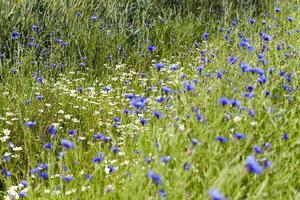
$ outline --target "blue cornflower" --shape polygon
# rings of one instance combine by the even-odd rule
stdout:
[[[165,164],[169,162],[172,158],[169,156],[163,156],[161,157],[160,158],[161,162]]]
[[[269,94],[271,94],[269,90],[267,90],[265,92],[265,96],[267,97],[271,95]]]
[[[109,165],[107,166],[108,170],[109,173],[113,173],[113,172],[117,171],[117,168],[111,165]]]
[[[119,123],[120,122],[120,118],[116,116],[113,118],[113,120],[114,122]]]
[[[219,103],[224,106],[230,104],[230,100],[224,97],[222,97],[219,99]]]
[[[93,178],[93,175],[89,174],[87,174],[83,177],[85,177],[85,179],[90,180]]]
[[[210,33],[205,32],[202,34],[202,38],[205,40],[208,40],[208,38],[210,34]]]
[[[283,140],[288,140],[289,138],[288,134],[286,133],[284,133],[283,136]]]
[[[149,45],[147,48],[147,49],[150,53],[154,52],[157,48],[157,47],[153,45]]]
[[[155,110],[154,112],[153,110],[153,116],[157,118],[158,119],[162,118],[163,116],[164,115],[160,112]]]
[[[132,98],[133,100],[136,96],[136,95],[132,93],[128,93],[124,95],[126,96],[125,97],[131,100]]]
[[[213,189],[209,190],[209,193],[208,193],[211,200],[227,200],[225,196],[224,198],[224,195],[217,189]]]
[[[275,11],[277,13],[281,12],[281,10],[278,6],[277,8],[276,6]]]
[[[32,168],[30,171],[31,174],[35,174],[39,172],[41,170],[38,168]]]
[[[248,109],[248,112],[249,116],[254,117],[256,113],[255,112],[254,110],[250,109]]]
[[[118,147],[119,146],[115,145],[111,147],[111,152],[116,153],[120,152],[119,151]]]
[[[134,108],[139,109],[144,108],[147,103],[149,102],[149,99],[144,97],[136,97],[138,98],[133,98],[130,102],[130,103]]]
[[[271,147],[271,143],[267,142],[263,144],[263,145],[266,150],[270,148]]]
[[[242,104],[241,103],[239,100],[233,100],[235,99],[231,100],[231,103],[232,107],[238,107]]]
[[[52,136],[56,136],[57,130],[57,129],[54,125],[50,125],[52,126],[49,126],[48,131],[48,133]]]
[[[179,69],[181,67],[177,64],[173,64],[168,68],[172,71],[175,71]]]
[[[2,168],[1,173],[4,177],[8,177],[12,175],[10,171],[9,172],[6,168]]]
[[[19,192],[19,197],[21,198],[25,198],[27,195],[26,191],[24,190],[23,190]]]
[[[21,35],[21,33],[17,31],[14,31],[12,34],[12,39],[15,40],[19,39]]]
[[[161,88],[161,92],[162,90],[165,94],[169,94],[171,92],[171,88],[167,87],[168,86],[164,86]]]
[[[77,131],[77,129],[72,129],[74,130],[69,130],[67,131],[69,135],[73,137],[74,136],[76,135]]]
[[[184,90],[187,91],[193,91],[195,88],[194,84],[192,84],[188,81],[185,81],[183,84]]]
[[[166,64],[161,63],[157,63],[156,65],[155,63],[155,68],[159,71],[166,66],[164,65]]]
[[[6,162],[10,162],[11,158],[10,155],[4,155],[2,158],[3,161]]]
[[[94,21],[98,18],[97,17],[96,15],[92,15],[90,18],[90,20]]]
[[[251,68],[249,64],[245,62],[241,62],[240,64],[240,68],[241,68],[243,72],[249,72],[249,71]]]
[[[294,18],[290,16],[289,17],[288,15],[287,20],[290,22],[294,21]]]
[[[165,97],[161,96],[157,98],[156,101],[157,103],[161,103],[165,101],[167,99]]]
[[[34,121],[29,121],[25,123],[26,126],[30,128],[33,128],[36,124],[36,122]]]
[[[222,143],[224,143],[228,142],[228,138],[222,136],[218,136],[217,135],[216,140]]]
[[[48,170],[48,166],[49,168],[48,164],[43,163],[39,163],[38,166],[39,169],[41,170],[46,169],[44,170]]]
[[[248,19],[248,20],[251,25],[252,23],[252,25],[256,23],[256,20],[251,18]]]
[[[261,36],[264,41],[271,41],[272,40],[272,36],[269,35],[265,33],[261,33]]]
[[[184,167],[183,165],[185,171],[189,171],[191,166],[189,163],[184,163]]]
[[[131,112],[131,110],[126,108],[127,109],[123,109],[125,110],[123,111],[125,115],[129,115]]]
[[[236,139],[241,140],[246,138],[246,135],[242,133],[235,133],[234,136]]]
[[[160,188],[159,193],[161,198],[165,198],[166,197],[166,193],[165,190],[161,189]]]
[[[153,182],[157,185],[161,185],[162,183],[162,179],[160,174],[155,174],[151,169],[148,173],[148,177],[152,179]]]
[[[72,176],[64,176],[63,175],[62,180],[66,182],[70,182],[70,181],[74,180],[74,177]]]
[[[263,74],[262,76],[261,74],[258,80],[259,83],[262,84],[266,83],[267,79],[267,77]]]
[[[148,165],[151,161],[152,160],[148,157],[147,156],[144,160]]]
[[[71,149],[75,147],[74,143],[66,139],[62,139],[61,142],[62,147],[64,147],[66,149]]]
[[[93,136],[94,139],[97,140],[103,140],[105,136],[101,133],[95,133]]]
[[[40,178],[45,180],[48,179],[48,173],[46,172],[43,172],[39,173],[39,176]]]
[[[28,186],[28,182],[26,180],[22,180],[20,183],[21,187],[26,188]]]
[[[43,148],[47,150],[51,150],[53,148],[53,144],[51,143],[47,143],[43,145]]]
[[[259,174],[261,174],[263,171],[263,167],[257,162],[259,161],[257,161],[255,156],[250,155],[250,157],[249,155],[246,159],[246,165],[245,165],[248,171],[252,173]]]
[[[228,63],[232,65],[235,64],[235,63],[238,59],[238,57],[233,56],[231,57],[230,57],[227,59]]]
[[[262,158],[263,166],[265,169],[271,167],[272,165],[272,161],[267,160],[267,158]]]
[[[92,163],[99,163],[105,159],[104,153],[100,152],[99,154],[98,152],[98,156],[93,158],[92,161]]]
[[[113,89],[112,88],[111,86],[104,86],[102,89],[102,91],[104,91],[108,93],[109,92]]]
[[[217,72],[217,77],[220,79],[224,78],[223,77],[223,73],[224,72],[221,71]]]
[[[258,154],[262,154],[263,152],[263,150],[257,145],[256,144],[253,148],[254,151]]]
[[[148,120],[142,117],[139,119],[139,120],[142,125],[144,126],[148,124],[150,122]]]

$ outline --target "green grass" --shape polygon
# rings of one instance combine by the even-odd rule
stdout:
[[[10,161],[0,160],[0,167],[8,169],[12,173],[10,177],[0,176],[0,199],[4,199],[13,190],[20,192],[23,188],[11,189],[23,180],[28,180],[27,199],[160,199],[159,189],[165,189],[167,199],[209,199],[208,191],[216,187],[229,199],[300,199],[299,140],[300,115],[299,68],[300,21],[299,1],[275,3],[283,10],[275,15],[273,4],[268,5],[268,13],[252,16],[257,22],[253,25],[248,24],[248,16],[254,13],[231,10],[228,2],[222,15],[207,18],[208,10],[199,13],[183,9],[179,1],[174,8],[166,2],[159,8],[157,1],[136,1],[126,4],[122,1],[102,1],[98,4],[94,1],[1,1],[0,42],[0,53],[4,51],[4,58],[0,60],[1,78],[0,92],[1,98],[0,117],[0,156],[10,155]],[[271,167],[264,170],[262,174],[252,174],[245,169],[245,158],[253,153],[254,145],[262,146],[264,153],[255,155],[260,163],[263,157],[273,162]],[[125,107],[135,112],[129,101],[123,96],[132,93],[149,98],[146,111],[136,114],[124,115]],[[253,67],[265,70],[267,81],[264,85],[257,82],[258,74],[242,73],[239,64],[245,61]],[[255,116],[251,117],[246,110],[220,105],[218,100],[223,97],[240,100],[242,106],[255,111]],[[31,175],[30,170],[37,167],[38,163],[48,163],[49,180],[41,180],[38,175]],[[243,34],[256,49],[252,52],[240,47],[239,33]],[[150,169],[161,175],[162,185],[156,186],[147,175]],[[183,92],[183,82],[197,80],[195,91]],[[254,86],[255,98],[245,99],[241,95],[249,85]],[[42,50],[27,47],[27,36],[34,36]],[[75,149],[64,150],[60,143],[64,137],[75,143]],[[93,135],[100,132],[112,138],[111,142],[95,141]],[[271,50],[263,52],[268,63],[259,62],[257,56],[264,44]],[[91,162],[98,152],[105,153],[105,160],[98,164]],[[258,34],[263,31],[274,38],[269,42],[264,42]],[[246,133],[247,139],[239,141],[232,137],[235,132]],[[293,74],[291,83],[279,75],[280,71]],[[165,95],[160,89],[165,85],[177,92]],[[53,138],[47,130],[53,124],[57,127],[57,134]],[[21,31],[21,38],[15,41],[10,38],[13,31]],[[67,47],[62,47],[54,42],[57,37],[69,43]],[[196,121],[195,107],[199,108],[204,120]],[[218,135],[230,139],[227,143],[222,144],[215,139]],[[160,160],[160,156],[171,156],[171,160],[165,165]],[[239,57],[235,64],[231,65],[226,60],[231,56]],[[162,71],[157,71],[154,65],[160,62],[166,64]],[[153,117],[154,109],[164,114],[160,120]],[[118,169],[112,173],[107,173],[105,169],[110,164]],[[24,125],[27,121],[35,121],[37,125],[30,129]],[[155,101],[160,95],[170,99],[160,104]],[[145,127],[139,122],[140,117],[148,118],[149,122]],[[75,179],[67,183],[61,178],[71,174]],[[33,24],[39,25],[40,33],[35,33],[30,29]],[[122,121],[117,128],[113,127],[115,115]],[[42,146],[50,141],[54,148],[46,151]],[[236,14],[239,18],[238,26],[232,27],[232,21]],[[152,53],[147,51],[148,45],[155,45],[158,49]],[[67,130],[77,129],[76,137],[70,137]],[[176,72],[169,69],[174,63],[181,67]],[[203,32],[210,32],[208,41],[202,39]],[[267,142],[272,143],[270,149],[265,150],[262,145]],[[43,78],[43,84],[37,82],[33,74]],[[107,93],[103,91],[103,86],[111,86],[112,90]],[[120,151],[116,154],[110,150],[115,144]],[[189,171],[184,170],[184,163],[192,164]],[[93,13],[99,18],[92,23],[90,17]],[[195,137],[200,143],[194,146],[190,143]],[[200,66],[205,67],[199,76],[196,69]],[[284,90],[283,84],[293,88],[291,92]],[[231,29],[228,40],[224,39],[227,29]],[[59,152],[65,152],[64,158],[57,159]],[[36,95],[44,95],[42,102],[36,99]],[[87,174],[93,174],[91,181],[84,178]],[[288,22],[286,16],[293,16],[294,22]],[[220,80],[215,74],[221,71],[223,76]],[[288,133],[289,140],[282,139],[284,133]],[[152,160],[148,165],[144,160],[147,156]],[[282,50],[276,50],[277,44],[282,44]],[[263,19],[267,20],[267,25],[260,25]],[[274,72],[269,75],[268,68],[274,68]],[[22,149],[10,147],[9,142]],[[80,87],[84,87],[82,92],[75,91]],[[226,32],[220,33],[219,28],[224,28]],[[197,48],[194,44],[195,40],[200,44]],[[267,89],[272,95],[265,96]],[[204,63],[201,58],[212,61]],[[75,16],[79,10],[82,16]],[[24,102],[31,99],[30,105]],[[79,63],[86,63],[83,68]],[[197,18],[198,14],[204,17]]]

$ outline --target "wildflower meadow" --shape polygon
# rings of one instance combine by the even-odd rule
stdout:
[[[300,199],[300,6],[300,0],[237,1],[233,0],[214,1],[181,0],[0,0],[0,199],[83,200],[113,199],[146,200],[162,199],[175,200],[210,200],[292,200]]]

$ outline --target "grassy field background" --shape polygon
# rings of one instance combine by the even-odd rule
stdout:
[[[0,199],[211,199],[215,200],[234,199],[300,199],[300,145],[299,131],[300,125],[300,94],[299,90],[300,60],[300,1],[199,1],[193,0],[177,1],[147,0],[97,1],[11,0],[0,2],[0,156]]]

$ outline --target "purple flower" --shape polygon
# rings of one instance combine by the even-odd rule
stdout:
[[[9,172],[6,168],[2,168],[1,173],[4,177],[8,177],[12,175],[10,171]]]
[[[202,35],[203,40],[208,40],[208,36],[209,38],[210,33],[204,32]]]
[[[283,136],[283,140],[288,140],[289,138],[288,134],[286,133],[284,133]]]
[[[263,166],[265,169],[271,167],[272,165],[272,161],[267,160],[267,158],[262,158]]]
[[[162,118],[163,116],[164,115],[160,112],[155,110],[154,112],[153,110],[153,116],[157,118],[158,119]]]
[[[153,182],[157,185],[161,185],[162,183],[162,179],[160,174],[155,174],[151,169],[148,173],[148,177],[152,179]]]
[[[45,180],[48,179],[48,173],[46,172],[43,172],[39,173],[39,176],[40,178]]]
[[[33,128],[36,124],[36,122],[34,121],[29,121],[25,123],[26,126],[30,128]]]
[[[171,88],[167,87],[168,86],[164,86],[161,88],[161,92],[162,90],[165,94],[169,94],[171,92]]]
[[[211,200],[226,200],[226,196],[225,198],[224,195],[217,189],[213,189],[209,190],[209,193],[208,193]]]
[[[237,57],[231,56],[233,57],[230,57],[227,59],[228,63],[232,65],[235,64],[235,63],[238,59],[238,57]]]
[[[26,191],[24,190],[23,190],[19,192],[19,197],[21,198],[25,198],[27,195]]]
[[[165,164],[169,162],[172,158],[169,156],[163,156],[161,157],[160,158],[161,162]]]
[[[253,148],[254,151],[258,154],[262,154],[263,152],[263,150],[257,145],[256,144]]]
[[[77,132],[77,129],[72,129],[74,130],[69,130],[67,131],[69,135],[73,137],[73,135],[74,137]]]
[[[159,193],[161,198],[165,198],[166,197],[166,193],[165,190],[161,189],[160,188]]]
[[[157,48],[157,47],[153,45],[149,45],[147,48],[147,49],[150,53],[154,52]]]
[[[74,143],[66,139],[62,139],[61,142],[62,147],[64,147],[66,149],[73,149],[75,147]]]
[[[250,155],[250,157],[249,155],[246,159],[246,165],[245,165],[248,171],[255,174],[261,174],[263,172],[263,168],[258,162],[255,157],[255,156]]]
[[[287,20],[290,22],[294,21],[294,18],[290,16],[289,17],[288,15]]]
[[[72,176],[64,176],[63,175],[62,180],[66,182],[70,182],[70,181],[74,180],[74,177]]]
[[[222,143],[224,143],[228,142],[228,138],[222,136],[218,136],[217,135],[216,140]]]
[[[12,39],[15,40],[19,39],[21,37],[21,33],[17,31],[14,31],[12,34]]]
[[[104,158],[104,153],[100,152],[99,154],[98,152],[98,156],[93,158],[92,161],[92,163],[99,163],[104,160],[105,156]]]
[[[183,85],[185,91],[193,91],[195,88],[194,84],[192,84],[188,81],[185,81]]]
[[[149,99],[144,97],[136,97],[138,98],[133,98],[130,102],[130,103],[134,108],[139,109],[144,108],[147,103],[149,102]]]
[[[191,140],[191,144],[195,146],[200,142],[198,140],[194,138],[194,139]]]
[[[156,65],[155,63],[155,67],[159,72],[163,67],[164,69],[165,64],[161,63],[157,63]]]
[[[184,167],[183,165],[185,171],[189,171],[191,166],[189,163],[184,163]]]
[[[116,153],[120,152],[119,151],[118,147],[119,146],[115,145],[111,147],[111,152]]]
[[[235,133],[234,136],[236,139],[241,140],[246,138],[246,135],[242,133]]]
[[[150,122],[148,120],[142,117],[140,119],[140,123],[144,126],[148,124]]]
[[[57,130],[57,129],[54,125],[50,125],[52,126],[49,126],[48,131],[48,133],[52,136],[56,136]]]
[[[219,99],[219,103],[224,106],[229,104],[230,102],[230,100],[224,97],[222,97]]]
[[[53,148],[53,144],[51,143],[47,143],[43,145],[43,148],[47,150],[51,150]]]

